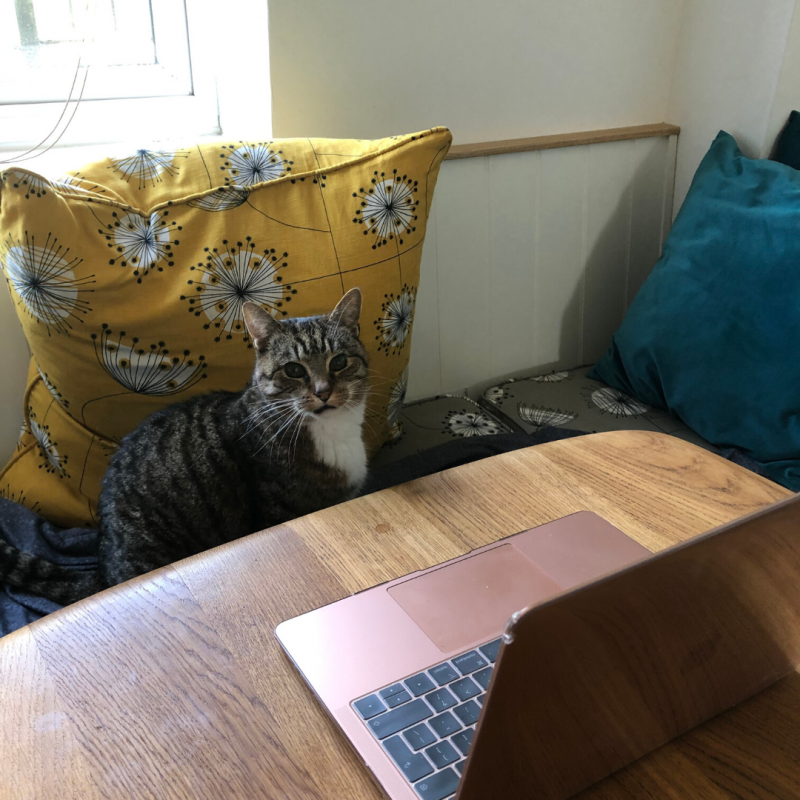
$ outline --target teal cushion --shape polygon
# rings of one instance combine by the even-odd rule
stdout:
[[[800,173],[774,161],[746,159],[731,136],[721,131],[703,159],[665,245],[663,255],[632,304],[607,353],[598,361],[591,375],[649,404],[670,410],[713,445],[739,448],[760,464],[769,477],[796,491],[800,489]]]
[[[790,115],[786,125],[782,131],[776,143],[775,152],[772,158],[776,161],[796,169],[800,169],[800,113],[794,109]]]

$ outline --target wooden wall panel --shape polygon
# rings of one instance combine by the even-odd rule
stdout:
[[[503,374],[518,368],[518,364],[528,362],[534,357],[535,337],[535,316],[531,300],[535,295],[536,260],[535,249],[538,221],[536,217],[540,159],[521,153],[485,159],[489,170],[488,200],[489,204],[489,280],[486,288],[489,323],[490,368],[493,374]]]
[[[526,371],[570,368],[591,363],[605,351],[627,308],[658,259],[671,222],[677,136],[658,137],[446,161],[441,168],[424,254],[413,338],[408,400],[463,390],[473,384]]]
[[[539,192],[539,217],[537,251],[538,256],[534,295],[530,299],[535,316],[536,346],[531,364],[553,366],[575,365],[581,361],[581,345],[584,304],[584,271],[586,236],[587,176],[589,149],[584,147],[541,152],[541,182]],[[516,370],[528,368],[520,364]]]
[[[437,185],[435,202],[438,206],[437,230],[438,304],[440,338],[439,345],[442,388],[468,385],[476,374],[491,375],[490,348],[490,305],[488,301],[488,286],[491,276],[489,229],[488,158],[459,160],[448,165],[445,180]],[[421,342],[422,347],[435,346],[428,342]]]
[[[674,173],[674,152],[670,155],[670,144],[676,137],[669,139],[646,139],[632,142],[634,162],[632,180],[631,242],[625,303],[630,304],[660,255],[663,241],[665,212],[671,216],[671,177]],[[665,186],[664,191],[653,191],[657,186]]]
[[[632,141],[609,143],[601,152],[587,147],[589,155],[586,218],[587,235],[584,268],[585,279],[581,363],[595,362],[606,349],[627,308],[626,288],[630,251],[632,205],[633,163]]]

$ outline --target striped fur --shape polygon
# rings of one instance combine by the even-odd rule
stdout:
[[[245,303],[245,320],[257,353],[253,379],[242,392],[212,392],[153,414],[124,439],[104,478],[100,501],[99,575],[91,576],[63,568],[0,544],[0,580],[67,604],[128,579],[234,539],[340,502],[356,494],[367,472],[360,425],[368,387],[366,353],[359,339],[360,292],[352,289],[328,316],[277,322],[260,307]],[[301,365],[302,377],[287,375],[287,364]]]

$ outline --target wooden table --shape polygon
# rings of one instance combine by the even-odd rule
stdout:
[[[114,798],[213,798],[329,798],[355,800],[382,796],[283,654],[271,632],[280,621],[379,583],[438,563],[509,534],[586,508],[598,513],[655,552],[790,494],[786,490],[675,438],[640,432],[602,434],[516,451],[378,493],[247,538],[115,588],[62,611],[0,640],[0,799],[103,800]],[[800,747],[800,675],[795,673],[750,701],[691,732],[585,792],[583,798],[731,798],[800,797],[790,775]]]

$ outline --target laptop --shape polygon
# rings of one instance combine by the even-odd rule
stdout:
[[[800,665],[800,497],[794,497],[655,555],[596,514],[584,511],[514,535],[437,566],[392,581],[281,623],[275,633],[283,648],[391,800],[481,800],[511,797],[566,799],[673,738],[774,683]]]

